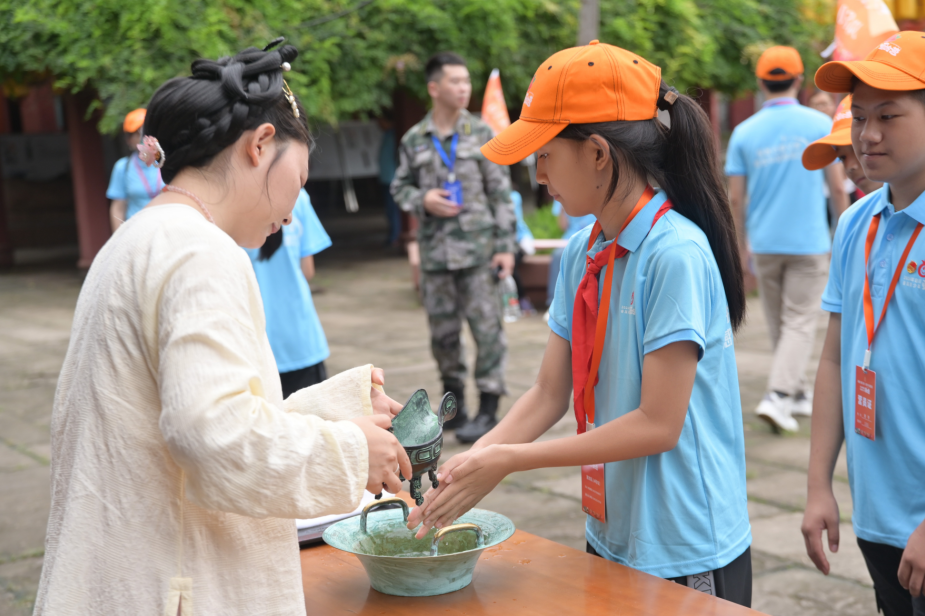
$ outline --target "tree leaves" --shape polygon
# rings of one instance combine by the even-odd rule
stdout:
[[[538,64],[552,53],[575,44],[579,0],[273,0],[0,0],[0,72],[11,94],[16,85],[53,75],[56,88],[71,91],[95,89],[105,109],[100,129],[115,132],[126,112],[146,104],[157,87],[169,78],[189,74],[189,64],[198,57],[218,57],[283,36],[301,51],[286,79],[301,98],[311,118],[328,122],[373,114],[390,105],[394,88],[406,88],[422,99],[427,95],[421,66],[435,51],[454,50],[467,57],[478,96],[492,68],[501,68],[507,105],[516,110]],[[699,85],[733,93],[754,87],[753,64],[747,53],[771,44],[792,44],[802,51],[808,72],[830,37],[831,0],[601,0],[601,40],[631,49],[662,67],[665,78],[681,89]]]

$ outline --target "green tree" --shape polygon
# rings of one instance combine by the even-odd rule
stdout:
[[[402,86],[423,99],[427,97],[421,66],[429,55],[440,50],[458,50],[468,58],[478,96],[491,68],[500,67],[508,105],[516,110],[538,64],[555,51],[574,45],[580,0],[145,0],[0,0],[0,76],[7,85],[52,76],[58,89],[73,92],[90,89],[96,92],[103,111],[101,130],[114,131],[125,112],[145,104],[162,81],[188,73],[191,61],[198,57],[217,57],[285,35],[301,52],[287,80],[303,100],[312,118],[329,122],[371,114],[390,104],[393,90]],[[771,42],[797,45],[808,61],[828,40],[829,0],[601,0],[601,40],[631,49],[663,67],[665,78],[679,87],[702,86],[733,93],[752,87],[751,54]]]

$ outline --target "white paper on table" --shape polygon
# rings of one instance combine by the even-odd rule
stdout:
[[[358,515],[366,505],[375,499],[375,495],[367,491],[363,495],[360,506],[355,510],[349,513],[329,515],[311,519],[296,519],[296,525],[298,530],[302,530],[310,528],[323,527],[327,526],[341,520]],[[388,498],[394,495],[383,490],[383,498]]]

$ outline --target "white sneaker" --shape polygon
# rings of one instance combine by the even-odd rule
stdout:
[[[791,415],[798,416],[811,417],[812,413],[813,397],[812,392],[801,392],[792,398],[791,407]]]
[[[775,430],[790,432],[795,432],[799,430],[799,425],[796,419],[794,419],[791,413],[791,402],[789,397],[783,397],[774,392],[767,392],[756,409],[756,414],[762,419],[770,424]]]

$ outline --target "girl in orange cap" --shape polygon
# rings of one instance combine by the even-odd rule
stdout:
[[[140,107],[126,115],[123,124],[123,130],[130,154],[118,160],[114,165],[109,186],[107,190],[107,198],[111,199],[110,210],[110,219],[113,233],[126,221],[141,210],[149,202],[159,194],[164,185],[159,169],[153,166],[149,167],[140,160],[137,148],[141,142],[146,110]]]
[[[845,444],[852,503],[851,524],[874,584],[878,607],[888,616],[925,616],[925,413],[921,412],[925,389],[922,373],[925,356],[925,242],[919,235],[925,225],[925,32],[904,31],[884,41],[862,61],[830,62],[821,67],[814,78],[818,87],[834,93],[851,93],[851,143],[867,179],[885,184],[850,207],[840,219],[835,235],[828,283],[821,304],[831,315],[816,380],[807,502],[802,528],[808,556],[823,573],[831,571],[823,540],[834,553],[840,545],[839,510],[832,488],[833,473],[841,447]]]
[[[572,237],[565,251],[548,323],[552,330],[536,384],[517,401],[504,419],[466,453],[453,457],[440,469],[441,484],[411,516],[409,527],[423,522],[419,536],[433,526],[447,525],[474,505],[511,472],[543,467],[582,466],[582,508],[588,514],[586,533],[590,553],[748,606],[751,600],[750,526],[748,522],[742,417],[732,334],[744,319],[745,301],[734,226],[708,119],[697,103],[662,82],[659,67],[628,51],[593,41],[590,45],[559,51],[540,66],[526,95],[520,119],[481,149],[488,160],[510,165],[535,152],[538,156],[537,178],[572,217],[593,214],[598,222]],[[578,436],[534,443],[566,414],[573,389]],[[657,118],[659,109],[668,113],[670,129]]]

